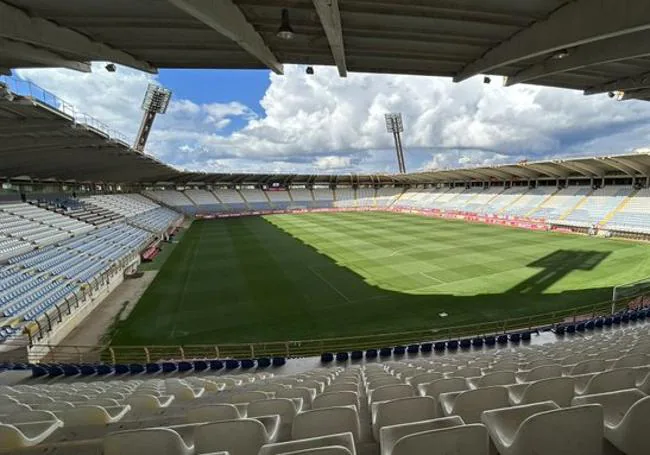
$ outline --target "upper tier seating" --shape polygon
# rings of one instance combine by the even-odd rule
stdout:
[[[95,367],[70,365],[34,367],[34,378],[0,389],[0,450],[23,454],[54,453],[61,455],[84,453],[138,453],[151,447],[164,454],[188,454],[227,453],[250,455],[310,454],[423,455],[433,453],[488,454],[492,443],[500,454],[574,455],[647,454],[647,444],[643,430],[650,416],[650,324],[637,322],[621,329],[599,329],[555,343],[416,356],[373,363],[310,369],[300,373],[276,376],[262,370],[221,372],[223,361],[204,361],[123,365]],[[542,375],[531,374],[541,367],[551,367]]]
[[[319,208],[329,208],[334,206],[334,193],[331,189],[323,188],[316,188],[312,190],[314,201],[314,207]]]
[[[333,203],[333,207],[343,208],[356,207],[355,190],[350,188],[337,188],[335,191],[335,200]]]
[[[148,191],[142,192],[148,197],[164,204],[178,209],[188,214],[193,214],[197,212],[197,207],[183,192],[172,190]]]
[[[402,188],[383,187],[376,190],[376,195],[375,199],[377,207],[391,207],[395,202],[399,196],[404,192]]]
[[[213,193],[207,190],[189,189],[185,190],[185,194],[197,207],[199,212],[204,211],[211,212],[218,211],[222,211],[222,205],[217,199]]]
[[[585,200],[584,204],[577,207],[562,220],[563,224],[568,224],[587,227],[598,224],[602,220],[622,202],[632,191],[632,187],[608,186],[596,190]]]
[[[288,190],[281,189],[276,190],[270,190],[265,192],[269,199],[271,203],[272,209],[283,210],[288,209],[292,204],[292,200]]]
[[[617,229],[635,232],[650,233],[650,188],[644,188],[635,193],[621,209],[607,222],[606,226],[613,229]]]
[[[304,188],[291,188],[290,191],[292,202],[289,208],[313,208],[317,205],[311,190]]]
[[[241,189],[240,193],[242,197],[246,202],[248,207],[252,210],[270,210],[271,208],[269,201],[266,196],[264,191],[257,189]]]
[[[217,197],[223,204],[226,210],[237,211],[244,211],[248,209],[248,207],[246,203],[242,197],[239,191],[232,189],[219,189],[214,191],[214,193]]]

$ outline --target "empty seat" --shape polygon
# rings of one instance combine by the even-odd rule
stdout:
[[[305,410],[311,409],[312,403],[316,395],[315,389],[311,389],[303,387],[292,387],[292,388],[281,391],[276,392],[275,397],[278,398],[302,398],[302,409]]]
[[[317,448],[307,449],[291,452],[284,453],[283,455],[352,455],[351,451],[345,447],[341,446],[329,446],[327,447],[323,447]]]
[[[267,433],[265,427],[258,420],[252,419],[240,419],[236,420],[222,421],[210,423],[197,427],[194,432],[195,450],[198,454],[222,451],[226,451],[231,455],[257,455],[263,445],[269,442]]]
[[[645,430],[650,419],[650,398],[637,389],[628,389],[619,391],[575,397],[574,405],[593,404],[600,404],[603,408],[605,437],[622,452],[627,455],[643,455],[648,453],[648,445],[645,439]]]
[[[95,405],[84,405],[73,408],[66,409],[57,413],[66,426],[83,425],[105,425],[120,421],[131,409],[130,405],[106,407]]]
[[[359,440],[360,430],[360,425],[357,410],[353,407],[333,407],[307,411],[299,414],[295,417],[292,430],[292,439],[301,439],[328,435],[331,434],[351,432],[355,441]]]
[[[424,373],[418,374],[409,379],[408,382],[416,391],[419,385],[431,382],[435,380],[442,379],[444,376],[444,374],[439,372],[428,372]]]
[[[464,423],[459,416],[445,417],[387,426],[381,426],[379,433],[379,439],[381,455],[390,455],[395,444],[398,440],[405,436],[421,432],[464,425]]]
[[[392,455],[409,455],[435,453],[443,454],[466,455],[488,455],[489,451],[489,442],[487,430],[483,424],[472,424],[422,432],[406,436],[398,440],[394,446],[392,451]]]
[[[563,372],[563,368],[561,365],[553,364],[548,364],[535,367],[529,370],[518,373],[518,379],[524,382],[531,382],[549,378],[561,377]]]
[[[334,446],[341,447],[345,447],[352,455],[356,455],[355,445],[352,433],[348,433],[332,434],[324,436],[311,438],[297,439],[287,442],[268,444],[264,445],[260,450],[259,455],[278,455],[290,453],[302,450],[308,450]]]
[[[430,396],[437,400],[440,393],[454,392],[468,390],[469,386],[465,378],[458,378],[454,377],[450,378],[436,380],[429,383],[419,384],[418,389],[421,396]]]
[[[228,404],[214,404],[210,405],[205,405],[191,408],[187,410],[186,417],[186,421],[189,423],[196,423],[209,422],[223,420],[233,420],[241,418],[241,416],[238,410],[234,405]]]
[[[373,435],[378,442],[379,440],[380,429],[385,426],[400,424],[433,419],[437,417],[436,404],[435,400],[430,397],[411,397],[381,402],[377,404],[376,412],[373,422]]]
[[[317,396],[312,403],[312,408],[315,409],[338,406],[355,406],[358,410],[359,406],[359,400],[358,396],[355,392],[343,391],[341,392],[326,392]]]
[[[599,405],[590,405],[558,409],[554,402],[544,402],[508,408],[488,410],[483,413],[482,420],[489,429],[492,441],[501,455],[527,455],[532,454],[567,455],[598,455],[602,453],[603,422],[603,410]]]
[[[400,398],[411,397],[415,395],[415,390],[410,385],[402,384],[396,384],[394,385],[390,385],[382,386],[372,391],[369,396],[369,401],[372,403]]]
[[[621,368],[613,370],[606,371],[596,374],[590,378],[586,385],[583,387],[576,386],[576,392],[579,394],[594,394],[607,392],[635,387],[636,383],[637,371],[633,368]]]
[[[273,415],[279,415],[278,439],[282,440],[290,438],[293,422],[297,412],[295,404],[291,399],[283,398],[275,398],[271,399],[261,400],[253,402],[248,405],[248,417],[252,418]],[[269,439],[275,439],[275,435],[269,435]]]
[[[193,447],[186,445],[178,433],[168,428],[150,428],[145,429],[122,431],[108,434],[104,439],[104,455],[141,455],[144,453],[154,453],[157,455],[191,455],[193,452]]]
[[[604,371],[607,367],[606,361],[599,359],[591,359],[582,361],[570,367],[568,373],[573,376],[599,372]]]
[[[492,386],[508,385],[516,382],[515,373],[511,371],[496,371],[477,377],[468,379],[468,383],[473,387],[476,388]]]
[[[447,416],[452,415],[457,415],[461,417],[465,423],[475,423],[480,422],[481,413],[485,410],[506,407],[510,405],[508,397],[508,392],[506,388],[502,386],[495,386],[459,392],[453,392],[441,394],[439,398],[443,411]]]
[[[510,401],[513,405],[526,404],[550,400],[562,407],[569,407],[574,396],[574,382],[573,378],[567,377],[555,377],[553,378],[544,379],[529,383],[519,384],[508,387]]]
[[[649,357],[645,354],[631,354],[619,358],[615,360],[614,364],[612,365],[612,369],[624,368],[629,367],[638,367],[643,366],[650,365]]]
[[[169,407],[174,400],[174,396],[163,396],[159,397],[148,394],[133,394],[125,401],[134,411],[150,411],[157,410]]]

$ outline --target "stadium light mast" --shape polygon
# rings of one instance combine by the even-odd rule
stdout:
[[[149,84],[142,103],[142,108],[145,112],[143,116],[139,131],[133,148],[138,151],[143,152],[156,116],[158,114],[165,114],[172,94],[171,90],[165,88],[155,84]]]
[[[385,113],[386,128],[388,132],[393,134],[397,158],[398,162],[399,172],[403,174],[406,173],[405,163],[401,138],[401,134],[404,130],[402,117],[402,113]]]

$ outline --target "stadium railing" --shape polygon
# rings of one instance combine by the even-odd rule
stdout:
[[[410,331],[359,336],[330,338],[313,340],[244,343],[233,344],[145,346],[123,346],[111,345],[89,346],[48,345],[35,343],[30,346],[4,344],[6,351],[0,355],[0,359],[11,361],[31,361],[38,358],[40,362],[112,363],[142,363],[199,359],[252,359],[266,357],[300,358],[320,355],[326,352],[347,352],[398,346],[407,346],[413,343],[436,342],[498,335],[520,331],[532,331],[611,315],[612,302],[602,302],[548,313],[493,322]],[[614,303],[614,310],[619,311],[631,308],[640,296],[626,298]],[[16,357],[11,359],[11,350],[6,348],[15,348]]]

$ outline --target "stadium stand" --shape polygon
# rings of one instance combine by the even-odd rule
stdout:
[[[199,212],[204,211],[221,211],[222,207],[221,203],[217,200],[214,194],[209,191],[205,190],[197,189],[189,189],[185,191],[185,195],[195,204]]]
[[[292,188],[290,191],[292,201],[293,201],[290,207],[297,208],[315,208],[316,206],[313,195],[311,190],[306,188]]]
[[[323,188],[315,188],[312,190],[314,201],[314,208],[329,208],[334,206],[334,194],[332,190]]]
[[[276,190],[270,190],[265,192],[268,198],[273,209],[284,210],[289,208],[292,204],[292,200],[289,191],[282,189]]]
[[[377,189],[375,199],[377,207],[383,207],[387,208],[392,206],[403,192],[405,190],[401,188],[382,187]]]
[[[184,193],[173,190],[164,190],[160,191],[145,191],[143,194],[163,204],[181,211],[188,214],[192,214],[196,213],[197,209],[196,205]]]
[[[245,201],[242,197],[239,191],[232,189],[219,189],[214,191],[214,193],[227,209],[234,211],[244,211],[248,209],[248,207]]]
[[[333,203],[333,207],[344,208],[350,208],[356,206],[356,201],[355,190],[352,188],[342,188],[344,187],[335,189],[335,199]]]
[[[462,352],[426,353],[406,359],[395,358],[362,364],[350,364],[347,356],[337,356],[339,365],[331,367],[309,367],[297,373],[278,373],[263,370],[270,364],[269,358],[251,362],[258,370],[240,372],[237,360],[224,375],[226,362],[210,359],[125,365],[56,364],[31,366],[31,377],[0,387],[0,450],[29,454],[42,453],[73,454],[81,453],[130,454],[160,444],[166,454],[232,453],[245,455],[303,453],[319,454],[416,455],[431,453],[432,446],[443,453],[475,455],[490,453],[490,444],[504,454],[646,454],[643,428],[650,417],[650,326],[640,321],[613,330],[592,328],[583,335],[547,344],[475,349]],[[19,371],[30,366],[4,364]]]
[[[624,202],[624,206],[617,212],[606,222],[606,226],[612,229],[627,231],[646,233],[650,233],[650,189],[644,188],[632,193],[628,201]]]
[[[609,186],[597,189],[586,198],[579,202],[567,216],[559,218],[563,224],[572,225],[580,227],[588,227],[596,225],[602,221],[609,213],[616,209],[619,204],[632,193],[632,188],[627,186]]]
[[[244,200],[248,208],[252,210],[270,210],[271,208],[269,200],[264,191],[257,189],[241,189],[240,192],[241,196]]]

